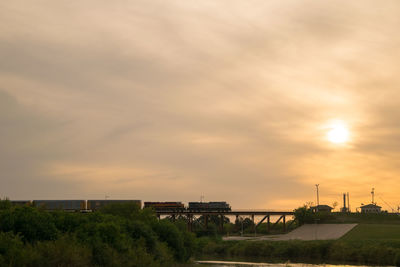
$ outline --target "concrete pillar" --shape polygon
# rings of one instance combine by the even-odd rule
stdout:
[[[190,215],[187,215],[188,227],[188,231],[191,232],[192,232],[192,215],[188,214]]]
[[[253,213],[251,216],[252,223],[253,221],[253,227],[252,225],[253,229],[253,232],[257,231],[256,230],[254,218],[255,217]]]
[[[286,217],[287,216],[283,215],[283,231],[286,232]]]

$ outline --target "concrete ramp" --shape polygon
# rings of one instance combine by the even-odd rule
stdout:
[[[286,234],[256,237],[228,237],[223,240],[266,240],[273,241],[296,240],[323,240],[338,239],[344,235],[349,231],[354,228],[357,224],[306,224]]]
[[[357,224],[306,224],[296,229],[289,233],[282,235],[267,237],[266,236],[259,239],[264,239],[264,238],[268,239],[281,240],[321,240],[338,239],[344,235],[349,231],[354,228]]]

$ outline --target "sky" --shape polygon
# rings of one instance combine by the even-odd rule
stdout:
[[[400,60],[400,3],[396,1],[305,1],[258,0],[240,1],[231,0],[207,1],[182,0],[86,1],[52,0],[24,1],[17,0],[0,2],[0,196],[15,199],[105,199],[140,199],[144,201],[199,201],[202,195],[205,201],[227,201],[235,209],[292,209],[317,200],[315,184],[319,184],[320,203],[330,205],[337,201],[342,207],[342,193],[349,192],[352,209],[371,202],[371,188],[375,188],[375,201],[385,209],[397,208],[400,203],[399,193],[400,157]],[[348,135],[343,143],[329,142],[329,131],[338,124],[342,125]]]

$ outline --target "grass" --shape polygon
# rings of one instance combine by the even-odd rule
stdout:
[[[381,241],[388,240],[400,240],[400,224],[359,224],[340,239],[346,241],[352,241],[373,240],[377,240]]]
[[[306,241],[293,240],[289,241],[229,241],[205,240],[199,247],[199,257],[215,259],[239,259],[255,261],[280,262],[285,262],[289,260],[293,262],[312,263],[356,264],[369,265],[393,265],[400,266],[400,224],[392,224],[361,223],[355,227],[344,236],[338,240],[328,240]]]
[[[325,220],[325,223],[349,223],[372,224],[396,224],[400,225],[400,217],[398,214],[390,213],[381,213],[377,214],[365,213],[331,213],[326,216],[326,218],[322,218]]]

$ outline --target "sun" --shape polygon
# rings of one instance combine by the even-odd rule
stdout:
[[[348,128],[344,122],[340,121],[333,121],[328,127],[327,138],[331,143],[338,144],[343,144],[349,141],[349,136],[350,134]]]

